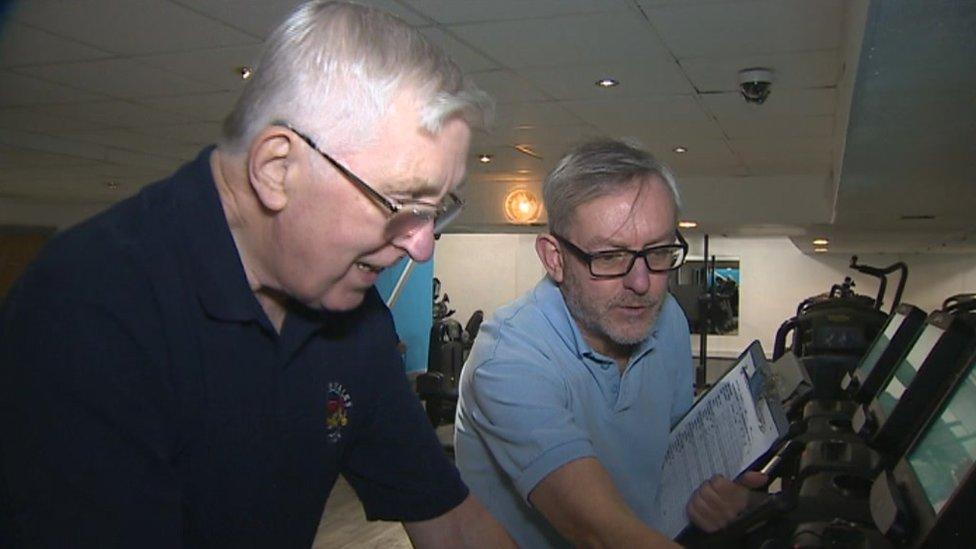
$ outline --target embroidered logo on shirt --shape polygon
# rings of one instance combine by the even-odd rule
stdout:
[[[327,408],[326,427],[328,440],[333,443],[338,442],[342,437],[343,429],[349,422],[349,412],[353,405],[351,398],[345,388],[339,382],[330,382],[328,386],[327,397]]]

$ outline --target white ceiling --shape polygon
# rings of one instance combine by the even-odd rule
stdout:
[[[683,187],[685,215],[711,234],[792,236],[802,250],[813,236],[829,235],[836,252],[972,251],[974,183],[969,160],[976,151],[974,1],[942,0],[912,8],[901,2],[818,0],[370,0],[401,17],[445,49],[499,104],[494,131],[475,136],[466,191],[470,205],[453,229],[467,231],[508,231],[500,205],[505,192],[520,185],[538,191],[541,179],[567,147],[590,136],[635,137],[673,166]],[[254,63],[263,37],[298,2],[287,0],[21,0],[10,5],[0,32],[0,223],[66,226],[166,175],[213,140],[242,83],[235,68]],[[773,93],[762,107],[745,103],[737,92],[736,71],[758,65],[775,70]],[[600,89],[593,82],[608,75],[622,81],[617,88]],[[530,145],[542,160],[515,151],[515,144]],[[902,221],[900,215],[936,215],[934,220]],[[485,152],[495,156],[491,164],[478,164],[474,155]],[[690,149],[682,156],[671,151],[678,144]]]

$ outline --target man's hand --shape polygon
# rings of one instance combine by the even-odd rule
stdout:
[[[709,533],[717,531],[727,526],[740,514],[749,507],[750,503],[762,495],[749,490],[753,488],[758,488],[768,483],[768,477],[761,473],[753,471],[746,471],[735,483],[720,475],[711,478],[703,483],[693,495],[686,508],[687,513],[693,524],[702,530]]]

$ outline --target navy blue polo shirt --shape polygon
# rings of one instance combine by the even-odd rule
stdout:
[[[310,547],[327,497],[339,473],[351,482],[370,519],[409,521],[435,518],[459,504],[468,493],[441,447],[404,375],[391,317],[374,288],[356,311],[339,314],[292,307],[278,335],[249,288],[213,182],[207,150],[172,176],[54,239],[8,295],[0,323],[0,546],[18,542],[31,546],[161,546]]]

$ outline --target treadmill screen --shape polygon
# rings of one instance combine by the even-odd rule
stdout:
[[[886,416],[891,413],[903,393],[910,384],[919,369],[943,334],[944,330],[932,324],[926,324],[924,329],[912,345],[906,356],[902,360],[878,397],[879,405]]]
[[[892,339],[905,319],[905,315],[898,313],[894,313],[882,333],[879,334],[866,355],[857,367],[857,376],[859,380],[865,380],[871,373],[875,367],[879,358],[884,352]]]
[[[939,512],[976,460],[976,374],[976,360],[970,365],[967,377],[951,394],[946,404],[926,429],[921,438],[908,455],[908,461],[935,513]]]

